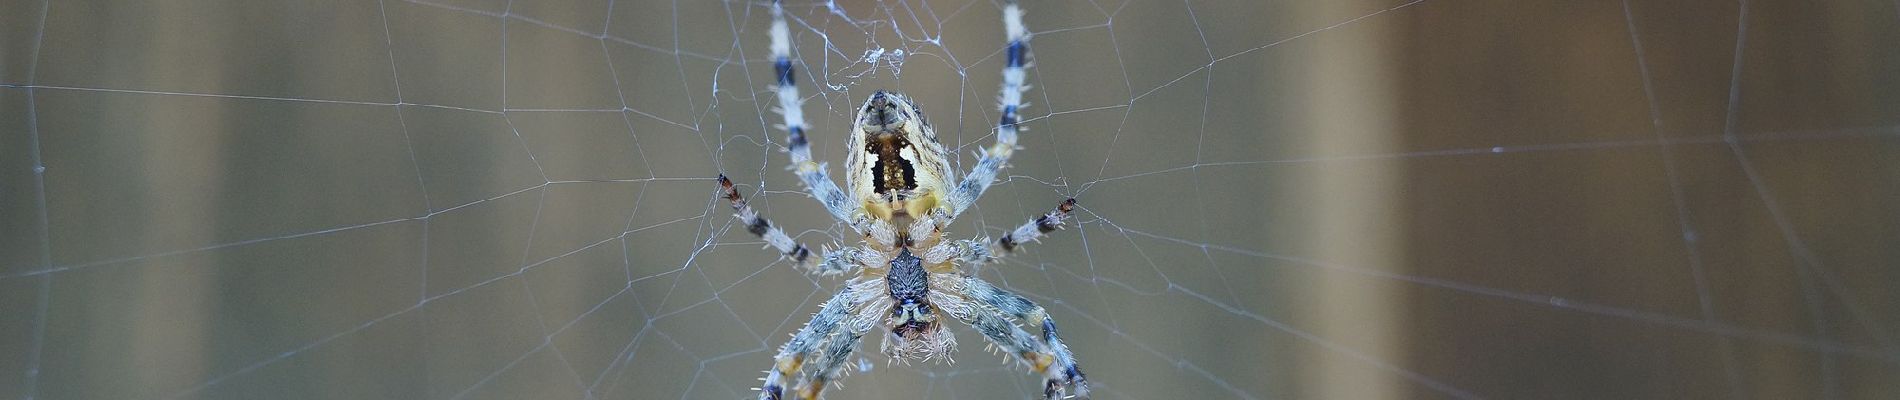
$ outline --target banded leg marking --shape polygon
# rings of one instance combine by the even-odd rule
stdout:
[[[830,383],[839,379],[846,370],[844,367],[861,342],[863,337],[873,326],[869,319],[863,319],[865,323],[855,324],[847,324],[844,331],[833,334],[816,354],[818,358],[810,362],[815,371],[810,378],[801,382],[796,390],[802,400],[815,400]],[[859,315],[869,313],[880,314],[871,310],[879,310],[883,308],[867,307],[857,313]]]
[[[1003,253],[1013,252],[1023,244],[1037,241],[1049,233],[1064,227],[1076,205],[1075,199],[1071,198],[1066,200],[1049,212],[1023,223],[995,241],[994,246],[1001,249]],[[996,261],[1002,254],[993,251],[991,245],[983,240],[950,240],[940,242],[927,250],[923,257],[926,262],[934,264],[954,259],[964,264],[982,264]]]
[[[793,334],[792,339],[781,346],[760,388],[759,400],[779,400],[784,398],[785,390],[789,385],[788,378],[801,376],[807,363],[813,361],[814,354],[820,357],[815,361],[824,361],[822,348],[842,326],[852,325],[849,330],[858,330],[864,318],[853,318],[854,312],[867,302],[877,298],[876,280],[867,280],[849,285],[825,302],[821,309],[797,332]]]
[[[1013,252],[1020,245],[1037,241],[1046,234],[1062,228],[1069,219],[1076,205],[1076,200],[1072,198],[1065,200],[1049,212],[1024,223],[997,240],[997,245],[1005,252]]]
[[[951,216],[960,215],[990,186],[1017,146],[1019,111],[1022,106],[1022,94],[1026,90],[1024,65],[1026,61],[1028,33],[1022,21],[1023,10],[1014,0],[1005,5],[1003,14],[1008,42],[1000,94],[1001,117],[998,122],[996,140],[990,147],[979,153],[976,166],[959,182],[948,200],[951,206]]]
[[[865,232],[868,218],[857,216],[852,209],[850,199],[829,177],[826,165],[812,161],[809,143],[805,135],[806,126],[802,111],[793,62],[790,56],[791,47],[789,26],[785,20],[781,5],[774,1],[772,8],[773,23],[770,30],[771,46],[776,83],[774,87],[788,137],[788,150],[791,160],[791,167],[805,185],[809,193],[820,202],[833,217],[850,225],[861,234]]]
[[[1088,383],[1073,354],[1059,337],[1055,322],[1041,306],[1026,298],[996,287],[978,278],[965,276],[943,285],[945,289],[951,291],[973,303],[978,314],[990,313],[1012,317],[1022,321],[1027,325],[1040,327],[1042,333],[1033,347],[1026,347],[1019,344],[1013,344],[1004,350],[1036,350],[1031,353],[1019,353],[1032,370],[1045,378],[1045,398],[1055,398],[1066,393],[1081,397],[1087,397]],[[1017,340],[1015,335],[1030,335],[1012,323],[1004,321],[1013,332],[1006,336],[994,337],[982,327],[977,327],[1001,347],[1002,340]],[[967,322],[975,326],[994,323],[979,317]]]
[[[811,254],[811,250],[803,244],[798,243],[780,228],[772,224],[768,219],[751,207],[726,176],[722,174],[718,177],[723,197],[729,201],[735,217],[741,220],[748,232],[766,241],[768,245],[793,262],[795,266],[808,267]]]

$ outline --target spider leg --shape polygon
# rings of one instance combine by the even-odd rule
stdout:
[[[1088,383],[1073,354],[1058,337],[1055,324],[1043,308],[1028,299],[993,286],[975,277],[945,274],[934,278],[932,282],[943,282],[932,293],[931,301],[953,317],[971,325],[993,345],[1045,378],[1044,395],[1046,399],[1061,398],[1065,393],[1087,398]],[[1030,325],[1041,327],[1041,334],[1039,338],[1018,326],[1008,318],[1017,318]]]
[[[798,243],[768,219],[751,207],[741,194],[739,194],[729,179],[722,174],[718,177],[721,187],[721,196],[730,201],[736,217],[744,223],[748,232],[765,240],[769,246],[793,262],[794,266],[822,275],[839,275],[862,265],[879,265],[881,258],[874,253],[852,248],[833,250],[828,248],[824,251],[823,262],[813,265],[810,259],[812,249],[802,244]]]
[[[828,384],[839,379],[846,370],[845,366],[867,332],[869,332],[886,309],[890,307],[886,302],[875,302],[854,312],[841,331],[833,334],[814,354],[817,358],[809,362],[814,370],[813,375],[798,384],[794,391],[803,400],[816,400]]]
[[[998,239],[996,244],[1005,252],[1014,252],[1019,245],[1037,241],[1046,234],[1063,227],[1064,223],[1071,218],[1071,213],[1076,205],[1076,199],[1070,198],[1059,204],[1049,212],[1027,221],[1013,230]]]
[[[833,217],[848,224],[860,234],[870,235],[874,220],[853,209],[850,199],[829,177],[826,165],[812,161],[810,147],[805,135],[805,125],[790,52],[791,48],[789,27],[784,18],[782,7],[775,1],[772,7],[773,22],[770,30],[771,46],[776,81],[774,88],[788,136],[788,150],[791,160],[791,167],[805,185],[809,193],[820,202]]]
[[[922,257],[925,263],[933,265],[940,264],[953,259],[960,265],[977,265],[989,263],[997,259],[985,240],[958,239],[939,242],[924,252]]]
[[[1065,222],[1069,220],[1076,205],[1075,199],[1071,198],[1059,204],[1049,212],[1025,222],[994,241],[993,245],[1004,253],[1011,253],[1023,244],[1037,241],[1047,234],[1063,227]],[[992,250],[991,244],[981,240],[956,240],[941,242],[925,252],[925,261],[931,263],[939,263],[953,258],[965,264],[981,264],[995,261],[1000,255]]]
[[[820,366],[820,371],[829,366],[830,342],[835,341],[834,334],[838,334],[841,327],[849,326],[844,332],[858,332],[856,336],[861,336],[863,330],[869,330],[867,319],[861,316],[853,317],[858,309],[866,303],[878,298],[880,280],[872,279],[857,282],[847,286],[824,303],[821,309],[790,340],[781,346],[760,388],[760,400],[783,400],[789,377],[797,377],[806,372],[805,367],[809,361]],[[804,391],[810,391],[811,398],[816,396],[817,391],[807,388],[793,392],[802,395]]]
[[[1022,106],[1022,95],[1024,90],[1027,32],[1022,21],[1022,10],[1015,0],[1008,0],[1003,12],[1008,43],[1000,95],[1001,116],[997,126],[996,142],[979,154],[977,164],[964,177],[948,197],[951,216],[959,215],[975,202],[994,180],[1017,146],[1018,122],[1018,111]]]
[[[748,232],[765,240],[769,246],[780,252],[783,256],[792,260],[795,265],[807,268],[811,253],[810,248],[797,242],[769,220],[750,206],[725,175],[721,174],[718,178],[722,197],[729,200],[735,216],[744,223]]]

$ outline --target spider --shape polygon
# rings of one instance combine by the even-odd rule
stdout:
[[[844,372],[847,361],[863,337],[879,324],[887,328],[880,350],[894,359],[947,360],[956,342],[943,323],[944,316],[972,326],[996,349],[1045,379],[1043,397],[1087,396],[1088,384],[1071,351],[1058,337],[1055,321],[1036,303],[963,272],[958,265],[993,262],[997,256],[992,247],[1009,252],[1063,226],[1076,204],[1072,198],[996,239],[945,239],[942,230],[985,191],[1016,148],[1027,41],[1020,5],[1010,0],[1002,8],[1008,42],[1001,91],[1001,115],[994,144],[978,154],[977,165],[959,181],[949,167],[947,153],[916,104],[900,93],[880,91],[871,94],[859,111],[850,134],[845,192],[831,181],[825,164],[812,162],[790,56],[789,29],[779,4],[774,1],[770,34],[778,100],[784,119],[792,170],[832,216],[861,235],[862,245],[824,250],[822,261],[813,259],[811,249],[795,241],[749,205],[723,174],[719,176],[720,191],[747,229],[800,268],[819,275],[842,275],[855,269],[858,273],[779,349],[759,389],[759,399],[783,399],[788,388],[798,399],[814,399]],[[1041,329],[1034,335],[1015,322]]]

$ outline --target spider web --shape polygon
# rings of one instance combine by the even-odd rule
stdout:
[[[1080,200],[1079,223],[975,274],[1047,306],[1103,398],[1891,398],[1900,394],[1900,268],[1900,79],[1900,2],[1872,0],[1823,4],[1405,0],[1305,2],[1027,1],[1032,57],[1021,151],[987,195],[950,229],[957,236],[994,236],[1070,196]],[[723,171],[770,217],[807,245],[836,244],[851,236],[802,191],[786,164],[771,91],[766,2],[388,0],[376,2],[7,1],[0,11],[0,316],[0,398],[747,398],[774,351],[843,281],[800,274],[734,223],[711,178]],[[999,3],[981,1],[787,2],[815,158],[841,163],[845,120],[873,89],[900,90],[917,98],[964,169],[991,139],[1004,45]],[[870,351],[831,398],[1031,398],[1041,383],[983,351],[978,334],[952,324],[962,344],[955,364],[892,365]]]

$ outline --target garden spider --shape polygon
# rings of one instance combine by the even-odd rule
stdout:
[[[946,152],[917,106],[902,94],[880,91],[873,93],[859,112],[851,132],[846,181],[849,195],[830,180],[824,164],[812,162],[791,61],[789,29],[779,3],[772,6],[771,44],[778,100],[785,120],[792,167],[810,193],[836,218],[862,236],[863,245],[825,251],[820,262],[811,258],[812,252],[751,208],[724,175],[719,176],[720,190],[749,232],[760,237],[799,267],[821,275],[840,275],[857,268],[858,273],[779,350],[759,389],[761,399],[783,399],[787,388],[799,399],[817,399],[827,384],[837,379],[863,336],[880,323],[888,328],[880,350],[895,359],[946,360],[955,343],[938,316],[946,315],[974,327],[996,349],[1045,378],[1044,397],[1087,396],[1088,384],[1068,347],[1058,338],[1054,320],[1036,303],[960,271],[958,265],[994,261],[989,240],[945,239],[941,231],[985,191],[1016,148],[1018,115],[1023,89],[1027,34],[1019,5],[1009,0],[1002,9],[1008,42],[1001,91],[1001,114],[994,145],[979,153],[977,165],[959,182],[949,167]],[[992,243],[1006,252],[1063,226],[1076,204],[1070,198],[1046,214],[1025,223]],[[1033,335],[1015,322],[1040,328],[1041,335]]]

